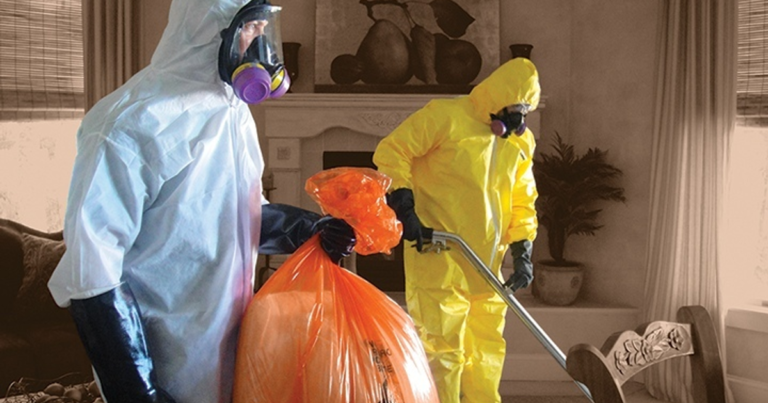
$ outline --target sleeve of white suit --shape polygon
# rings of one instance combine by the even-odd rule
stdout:
[[[137,236],[143,210],[150,199],[147,184],[153,182],[149,169],[129,147],[114,142],[99,134],[78,138],[78,156],[75,163],[69,195],[64,238],[67,249],[48,283],[49,288],[57,304],[63,307],[69,306],[71,299],[83,299],[98,295],[117,287],[121,282],[124,254],[133,244]]]

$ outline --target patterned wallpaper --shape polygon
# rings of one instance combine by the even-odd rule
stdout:
[[[10,219],[39,230],[48,231],[56,231],[62,229],[67,195],[76,149],[76,132],[80,123],[79,119],[71,120],[22,122],[0,122],[0,190],[0,218]]]

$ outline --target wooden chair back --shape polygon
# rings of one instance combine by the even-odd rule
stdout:
[[[579,344],[572,347],[567,354],[566,365],[568,373],[575,379],[588,387],[595,403],[611,403],[626,402],[622,387],[626,381],[645,369],[665,360],[677,358],[690,360],[693,378],[692,388],[694,401],[698,403],[725,403],[725,383],[719,346],[714,325],[709,313],[701,306],[685,306],[678,309],[676,322],[657,321],[644,324],[633,331],[617,332],[610,336],[599,350],[590,344]]]

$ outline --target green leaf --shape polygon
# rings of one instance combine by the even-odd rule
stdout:
[[[533,169],[539,196],[535,204],[540,224],[546,229],[551,242],[553,233],[562,238],[562,233],[566,237],[550,244],[550,253],[553,259],[563,256],[568,235],[594,235],[602,226],[598,221],[600,212],[599,203],[606,201],[618,201],[625,202],[624,189],[617,184],[617,179],[623,175],[622,171],[607,162],[607,152],[596,148],[591,148],[581,155],[577,155],[572,144],[565,143],[557,131],[551,153],[542,153],[534,159]]]

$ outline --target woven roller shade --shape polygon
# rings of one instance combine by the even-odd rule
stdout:
[[[740,125],[768,127],[768,0],[739,0],[738,25],[738,62],[737,85],[737,120]]]
[[[81,0],[0,0],[0,87],[0,120],[30,120],[72,118],[82,117],[84,105],[83,54]]]

